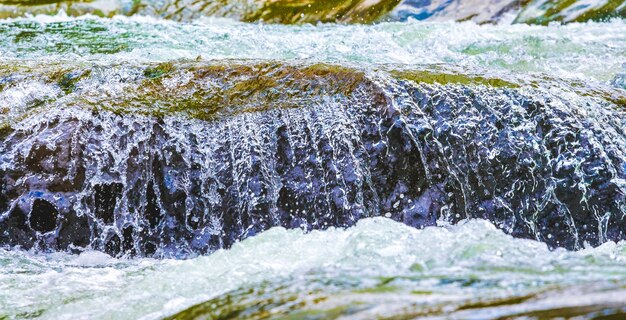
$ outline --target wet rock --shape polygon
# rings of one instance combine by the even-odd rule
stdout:
[[[191,0],[167,1],[143,0],[139,1],[125,0],[108,1],[102,0],[81,2],[57,0],[50,1],[0,1],[0,18],[10,18],[41,14],[54,15],[62,11],[71,16],[90,14],[102,17],[144,15],[179,21],[192,21],[199,18],[212,16],[225,17],[247,22],[257,22],[291,24],[316,23],[368,23],[393,20],[405,21],[410,18],[419,20],[440,21],[473,21],[479,23],[499,23],[506,14],[521,11],[514,21],[518,23],[547,24],[552,21],[569,22],[597,21],[617,17],[626,17],[626,2],[622,0],[567,1],[543,0],[495,0],[487,1],[465,0],[376,0],[372,1],[356,0],[307,1],[303,2],[284,0],[264,0],[246,1],[242,0],[206,1]],[[27,32],[19,37],[20,41],[28,41],[33,35]]]
[[[377,21],[385,17],[387,13],[397,5],[400,0],[377,0],[373,1],[355,0],[338,0],[322,1],[296,2],[285,0],[279,0],[275,1],[263,1],[258,10],[244,15],[242,20],[250,22],[257,21],[288,24],[301,23],[335,22],[346,23],[369,23]]]
[[[534,0],[527,4],[515,20],[516,23],[540,24],[545,25],[554,21],[566,23],[572,22],[601,21],[616,17],[626,17],[626,1],[622,0],[579,0],[575,1],[565,0]]]
[[[121,196],[123,187],[120,183],[108,183],[103,184],[94,186],[94,197],[95,217],[101,219],[106,224],[112,224],[114,221],[114,213],[116,206],[117,202]]]
[[[611,82],[611,86],[612,85],[617,88],[621,88],[626,90],[626,63],[623,67],[624,72],[618,73],[615,77]]]
[[[92,234],[91,233],[91,229],[89,223],[88,215],[84,214],[80,216],[73,212],[72,212],[62,217],[61,220],[57,240],[57,250],[75,252],[79,252],[83,249],[88,247],[91,241]]]
[[[30,228],[36,231],[43,233],[53,231],[57,225],[58,211],[52,204],[45,200],[39,199],[35,199],[33,203],[31,211],[29,215],[29,222]]]
[[[390,12],[389,16],[394,20],[404,21],[410,19],[434,21],[473,21],[477,23],[494,23],[499,21],[505,13],[520,9],[526,1],[509,0],[476,1],[470,0],[404,0]]]
[[[415,227],[433,226],[439,221],[455,222],[468,218],[485,218],[513,236],[542,240],[553,247],[578,248],[626,238],[626,182],[626,114],[613,101],[623,101],[614,95],[569,92],[561,97],[555,87],[548,91],[508,81],[465,75],[419,71],[362,71],[322,65],[239,64],[213,65],[186,62],[174,64],[108,68],[104,75],[94,71],[74,84],[74,89],[11,124],[0,144],[0,224],[2,244],[44,250],[80,250],[87,247],[121,256],[186,257],[228,247],[237,241],[276,226],[309,230],[351,226],[364,217],[383,215]],[[104,78],[113,90],[107,97],[96,84]],[[116,72],[134,76],[114,77]]]
[[[240,0],[214,1],[207,0],[159,1],[144,0],[138,1],[125,0],[109,1],[100,0],[86,2],[64,1],[4,1],[0,3],[0,18],[16,17],[28,14],[55,14],[62,11],[71,16],[90,14],[103,17],[111,17],[117,15],[145,15],[180,21],[189,21],[203,17],[211,16],[226,17],[249,22],[258,22],[292,24],[331,22],[356,23],[368,23],[377,21],[384,17],[401,0],[377,0],[373,1],[357,0],[341,0],[309,1],[303,2],[284,0],[277,0],[267,1],[263,0],[247,1]]]

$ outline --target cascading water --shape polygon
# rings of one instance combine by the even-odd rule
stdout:
[[[121,66],[106,68],[49,70],[61,80],[43,85],[39,92],[55,96],[52,106],[24,106],[27,110],[48,109],[45,113],[38,111],[6,129],[3,148],[4,228],[13,230],[3,237],[5,243],[44,250],[90,248],[118,255],[178,256],[210,252],[274,226],[311,229],[353,225],[360,218],[383,215],[416,227],[435,225],[437,220],[453,222],[468,218],[486,218],[507,232],[548,242],[552,246],[576,248],[624,238],[625,138],[623,130],[626,118],[618,106],[605,99],[570,93],[575,98],[564,101],[565,92],[553,94],[539,89],[519,90],[514,83],[491,81],[503,87],[475,84],[417,84],[424,71],[365,72],[323,65],[295,66],[276,64],[218,66],[199,63],[183,63],[144,68]],[[15,72],[6,89],[26,87],[35,80]],[[24,117],[18,106],[12,106],[13,118]],[[97,83],[104,82],[110,87],[105,96]]]
[[[119,1],[112,12],[133,17],[96,18],[97,1],[70,8],[68,3],[53,4],[68,13],[22,17],[24,7],[35,13],[52,11],[49,3],[27,7],[12,2],[0,11],[13,18],[0,21],[0,245],[0,317],[15,318],[260,318],[289,316],[299,318],[451,317],[456,318],[619,316],[624,310],[626,211],[626,94],[623,85],[623,66],[626,62],[626,24],[621,20],[542,26],[440,22],[383,22],[371,25],[322,24],[293,26],[243,23],[207,15],[268,22],[357,21],[406,18],[463,19],[474,11],[447,3],[421,7],[411,1],[375,4],[357,2],[309,12],[278,7],[282,2],[246,7],[235,1],[178,11],[149,2],[133,7]],[[577,21],[582,14],[564,4],[563,16],[536,0],[520,12],[517,21]],[[479,22],[507,19],[516,8],[503,1],[473,19]],[[600,4],[584,14],[596,20]],[[156,15],[184,23],[146,17]]]

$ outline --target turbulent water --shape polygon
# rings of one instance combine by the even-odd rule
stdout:
[[[600,316],[626,312],[626,245],[607,243],[597,248],[571,252],[563,250],[551,251],[539,242],[511,238],[484,221],[468,221],[456,226],[415,229],[385,218],[361,220],[355,227],[344,230],[333,229],[305,234],[299,230],[273,229],[237,244],[230,249],[192,260],[113,259],[102,253],[88,252],[75,256],[60,253],[42,256],[22,252],[0,251],[1,274],[0,306],[4,316],[22,318],[41,316],[45,319],[62,318],[106,319],[115,318],[156,319],[173,314],[189,306],[203,303],[175,317],[179,319],[192,319],[194,315],[203,315],[208,319],[245,318],[254,319],[277,318],[289,315],[295,318],[326,319],[344,316],[357,319],[418,317],[476,319],[513,317]]]
[[[490,318],[615,317],[626,316],[626,83],[626,21],[618,20],[542,26],[516,25],[478,25],[472,22],[384,22],[372,25],[270,25],[204,17],[183,23],[142,16],[102,18],[90,15],[71,17],[63,14],[0,19],[0,245],[0,318],[89,319],[148,319],[307,318],[392,318],[483,319]]]
[[[626,54],[623,19],[605,23],[588,23],[546,27],[523,25],[478,25],[471,23],[433,23],[427,22],[385,23],[374,25],[338,25],[332,24],[295,26],[248,24],[213,18],[204,18],[188,25],[139,17],[104,19],[93,17],[69,18],[62,16],[40,16],[36,19],[13,19],[1,24],[0,53],[5,61],[19,60],[21,64],[34,59],[53,61],[64,59],[103,63],[115,61],[166,61],[180,58],[211,60],[238,59],[305,61],[358,65],[361,69],[390,64],[405,66],[431,64],[440,64],[468,68],[488,67],[491,72],[543,73],[555,77],[608,82],[620,71]]]

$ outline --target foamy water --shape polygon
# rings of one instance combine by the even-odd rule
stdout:
[[[104,253],[88,250],[80,254],[28,252],[16,248],[0,250],[0,318],[85,319],[161,319],[200,304],[177,318],[191,318],[192,312],[218,317],[277,318],[281,316],[368,319],[385,316],[477,319],[524,316],[533,317],[549,316],[554,309],[575,316],[626,313],[626,243],[607,242],[598,247],[575,251],[549,250],[544,243],[510,237],[485,220],[466,220],[455,226],[446,225],[417,229],[383,218],[367,218],[350,228],[307,232],[276,227],[238,243],[230,249],[186,260],[158,260],[146,258],[112,258]],[[626,21],[620,20],[547,26],[507,25],[478,25],[471,23],[448,23],[398,22],[369,25],[342,25],[330,24],[294,26],[251,24],[208,18],[185,24],[143,17],[105,19],[89,16],[74,18],[62,15],[0,20],[0,63],[4,74],[12,74],[13,67],[33,68],[65,62],[101,66],[102,74],[77,85],[77,93],[120,95],[132,88],[124,72],[142,73],[138,68],[108,68],[122,63],[159,62],[181,59],[221,61],[277,61],[336,64],[375,73],[378,68],[395,69],[438,66],[496,76],[509,74],[533,79],[548,76],[556,79],[575,80],[589,86],[612,84],[621,89],[626,71]],[[37,102],[61,96],[58,84],[29,79],[5,87],[0,76],[0,104],[4,114],[21,113]],[[171,80],[174,87],[186,84],[184,77]]]
[[[178,58],[212,60],[225,59],[291,60],[348,64],[363,68],[391,64],[402,66],[437,64],[467,68],[482,68],[497,72],[543,73],[556,77],[608,82],[622,70],[622,64],[626,63],[626,22],[618,20],[606,23],[576,23],[562,26],[554,24],[547,27],[522,25],[479,25],[472,23],[432,23],[413,21],[402,23],[397,22],[372,25],[341,25],[331,24],[295,26],[248,24],[224,19],[208,18],[185,24],[143,17],[119,17],[105,19],[89,16],[74,18],[59,15],[14,19],[0,21],[0,56],[7,61],[40,59],[54,61],[61,59],[108,62],[123,61],[164,61]]]
[[[606,243],[600,247],[573,252],[563,250],[549,251],[544,244],[530,240],[515,239],[503,233],[486,221],[474,220],[463,222],[456,226],[434,227],[418,230],[384,218],[365,219],[347,230],[335,229],[305,233],[301,231],[276,228],[236,244],[232,249],[219,251],[211,255],[188,260],[114,259],[102,253],[88,252],[76,256],[62,253],[39,255],[16,251],[0,251],[0,314],[11,318],[38,315],[45,319],[71,318],[76,319],[157,319],[239,288],[269,287],[267,295],[275,294],[276,301],[288,294],[295,295],[296,300],[306,302],[301,310],[326,310],[348,305],[362,305],[356,316],[367,318],[379,315],[406,314],[431,310],[480,318],[487,312],[496,312],[485,307],[461,312],[462,307],[483,301],[502,300],[535,294],[573,290],[592,291],[564,300],[510,302],[497,311],[503,316],[536,309],[553,309],[577,303],[585,304],[596,297],[606,304],[623,303],[626,268],[626,244]],[[264,295],[252,295],[247,299],[261,301]],[[312,303],[316,296],[329,297],[322,302]],[[607,292],[614,294],[610,299],[606,297]],[[307,295],[309,289],[316,295]]]

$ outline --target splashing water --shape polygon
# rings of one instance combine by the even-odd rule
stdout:
[[[342,314],[364,319],[379,316],[424,314],[465,318],[501,317],[546,312],[563,308],[584,314],[605,308],[618,313],[624,306],[626,248],[624,244],[607,243],[600,247],[573,252],[562,250],[550,251],[542,243],[511,238],[486,221],[474,220],[449,227],[433,227],[417,230],[384,218],[361,220],[355,227],[346,230],[332,229],[305,234],[299,230],[273,229],[237,244],[229,250],[217,252],[209,256],[183,261],[141,259],[135,260],[117,260],[100,253],[88,252],[75,256],[60,253],[42,256],[19,252],[1,251],[0,296],[2,315],[10,317],[40,316],[45,319],[64,317],[92,319],[119,318],[157,319],[206,300],[206,307],[214,316],[231,311],[230,316],[246,316],[250,318],[277,317],[297,309],[301,316],[334,317]],[[183,319],[193,313],[193,309],[177,318]],[[563,299],[575,292],[578,298]]]
[[[62,14],[1,20],[0,30],[0,242],[8,247],[0,250],[0,318],[93,319],[294,318],[457,318],[468,319],[620,316],[626,314],[626,243],[617,241],[626,237],[626,86],[626,22],[621,20],[542,26],[453,23],[388,22],[372,25],[329,24],[290,26],[241,23],[219,18],[200,18],[186,24],[144,17],[68,17]],[[184,260],[154,259],[150,257],[188,258]]]
[[[483,67],[494,71],[549,74],[556,77],[607,82],[612,79],[626,60],[626,23],[622,20],[615,20],[609,23],[586,23],[544,27],[523,25],[478,25],[471,23],[427,23],[423,22],[385,23],[374,25],[346,25],[292,26],[248,24],[222,19],[202,19],[190,24],[182,24],[142,17],[104,19],[91,16],[72,18],[62,16],[38,16],[33,19],[18,18],[0,23],[0,55],[5,59],[33,60],[55,61],[62,59],[107,62],[124,60],[137,61],[163,61],[180,58],[220,60],[229,59],[292,60],[355,65],[362,67],[390,64],[405,65],[443,64],[470,68]]]

